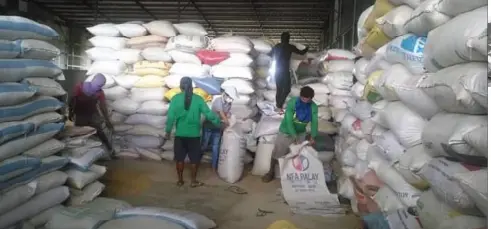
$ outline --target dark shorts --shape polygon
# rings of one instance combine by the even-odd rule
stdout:
[[[186,156],[189,157],[190,163],[193,164],[197,164],[201,162],[202,155],[201,148],[201,138],[199,137],[180,137],[176,136],[174,139],[174,160],[177,162],[184,162],[186,158]]]

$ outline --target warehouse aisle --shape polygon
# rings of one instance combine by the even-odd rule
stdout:
[[[319,229],[327,226],[331,228],[354,229],[360,228],[358,218],[352,215],[334,218],[298,215],[292,215],[289,211],[288,207],[283,201],[277,190],[280,186],[279,181],[268,184],[262,183],[258,177],[248,175],[237,185],[246,190],[249,194],[242,195],[236,194],[226,190],[229,185],[222,181],[208,168],[203,168],[199,177],[207,186],[192,189],[185,185],[180,189],[175,186],[175,178],[174,165],[169,162],[137,161],[132,160],[118,160],[107,162],[108,172],[102,180],[107,186],[104,196],[115,198],[127,201],[135,206],[149,206],[166,207],[190,210],[207,216],[214,220],[222,228],[250,229],[253,224],[254,228],[265,229],[276,220],[288,220],[292,222],[298,227],[304,229]],[[263,217],[256,217],[257,208],[274,212]]]

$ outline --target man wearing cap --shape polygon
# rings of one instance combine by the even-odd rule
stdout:
[[[238,98],[238,94],[235,87],[228,87],[223,90],[221,97],[215,99],[212,103],[211,110],[217,113],[221,120],[221,125],[217,126],[207,120],[204,122],[203,127],[202,150],[205,151],[211,142],[212,148],[212,168],[216,171],[218,164],[220,145],[222,134],[223,129],[229,125],[229,119],[231,115],[231,109],[233,101]]]

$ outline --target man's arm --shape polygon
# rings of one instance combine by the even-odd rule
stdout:
[[[175,99],[171,99],[169,107],[167,114],[167,118],[166,122],[165,131],[166,134],[170,134],[173,128],[173,127],[175,120],[175,103]]]
[[[290,45],[292,52],[300,55],[304,55],[309,51],[309,47],[307,47],[303,50],[299,50],[296,46],[290,44]]]
[[[218,98],[214,100],[212,104],[212,111],[214,111],[218,113],[222,121],[226,123],[230,123],[229,122],[228,118],[223,109],[223,103],[221,98]]]
[[[294,126],[294,105],[293,107],[294,102],[292,103],[293,98],[288,101],[287,106],[285,113],[285,119],[287,131],[293,136],[291,137],[296,137],[297,133]]]
[[[206,119],[207,119],[214,124],[214,125],[219,126],[221,122],[221,120],[208,106],[202,98],[198,96],[199,98],[200,107],[200,111],[202,112]]]
[[[100,92],[99,97],[98,95],[99,102],[99,106],[102,114],[109,128],[113,128],[112,124],[110,120],[109,113],[107,107],[107,105],[105,97],[104,92]]]
[[[313,139],[318,136],[318,109],[317,105],[313,104],[311,106],[312,111],[311,128],[311,135],[312,139]]]

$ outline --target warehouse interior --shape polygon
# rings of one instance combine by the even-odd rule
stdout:
[[[85,28],[102,23],[122,23],[132,21],[168,20],[173,23],[186,22],[194,22],[202,24],[208,31],[210,37],[218,36],[231,33],[254,38],[264,37],[277,42],[281,33],[288,30],[291,34],[291,41],[309,46],[312,51],[319,51],[331,48],[351,49],[357,42],[356,29],[356,22],[361,13],[372,4],[372,1],[352,0],[331,0],[327,1],[313,0],[304,1],[282,0],[244,0],[236,0],[230,1],[220,0],[194,1],[122,0],[118,1],[102,0],[75,0],[71,1],[55,0],[0,0],[0,12],[5,15],[20,15],[48,25],[57,30],[61,35],[57,45],[63,52],[57,61],[59,66],[65,69],[86,69],[90,62],[83,52],[90,45],[86,43],[90,36]]]

